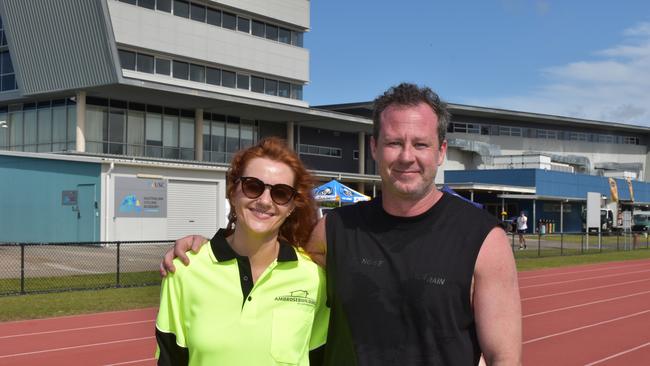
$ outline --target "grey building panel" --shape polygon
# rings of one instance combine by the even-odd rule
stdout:
[[[0,8],[19,87],[23,95],[33,95],[117,83],[119,79],[115,48],[107,15],[105,0],[62,0],[52,1],[30,0],[0,0]]]

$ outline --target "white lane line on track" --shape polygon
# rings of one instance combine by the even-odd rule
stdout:
[[[650,310],[645,310],[643,311],[628,315],[607,320],[588,325],[548,335],[536,338],[529,340],[523,342],[523,344],[527,344],[532,343],[554,337],[575,332],[586,329],[594,327],[601,325],[610,323],[629,318],[645,314],[650,312]]]
[[[19,320],[4,322],[0,323],[0,325],[7,325],[19,323],[33,322],[48,321],[61,319],[78,318],[93,317],[107,315],[115,314],[136,312],[157,311],[158,307],[152,307],[150,308],[143,308],[127,310],[123,310],[100,312],[96,313],[82,314],[62,316],[49,317],[45,318],[33,319]]]
[[[585,365],[586,366],[591,366],[596,365],[609,360],[626,354],[637,350],[646,347],[650,345],[650,341],[646,343],[638,346],[618,353],[614,354],[610,356],[593,362]]]
[[[156,338],[153,336],[148,336],[146,337],[134,338],[128,339],[124,339],[113,341],[97,343],[66,347],[56,348],[37,351],[27,352],[12,354],[4,355],[0,355],[0,359],[5,358],[25,356],[29,355],[46,353],[51,352],[65,351],[67,350],[83,348],[99,346],[128,342],[150,339]]]
[[[645,291],[606,299],[589,302],[581,304],[564,307],[550,310],[531,314],[525,315],[521,318],[525,318],[542,315],[555,312],[572,309],[602,303],[613,301],[646,294],[650,293],[650,289],[649,291]]]
[[[522,298],[521,301],[526,301],[550,297],[563,295],[576,293],[599,289],[607,288],[636,283],[650,281],[650,277],[645,279],[637,280],[624,282],[608,285],[592,287],[576,290],[561,292],[544,295]]]
[[[520,281],[521,280],[533,279],[537,278],[552,277],[561,275],[574,274],[579,274],[591,272],[610,270],[626,268],[630,268],[646,266],[650,265],[650,262],[647,263],[637,264],[624,265],[612,267],[597,268],[593,268],[580,271],[578,270],[575,271],[557,272],[545,274],[526,276],[519,276]],[[526,273],[524,272],[520,272],[520,275]]]
[[[151,319],[149,320],[138,321],[118,323],[105,325],[100,325],[83,327],[63,329],[48,331],[38,332],[26,333],[4,336],[0,336],[0,340],[9,338],[29,336],[48,334],[66,332],[93,329],[111,327],[136,324],[145,323],[151,322],[155,324],[155,320]]]
[[[117,363],[107,364],[103,366],[112,366],[125,365],[142,362],[151,361],[155,360],[155,358],[146,358],[148,359],[144,359],[129,361]]]
[[[520,289],[534,288],[538,287],[542,287],[551,285],[567,283],[583,281],[605,278],[618,277],[633,274],[641,273],[650,272],[650,269],[646,269],[648,270],[635,271],[617,274],[598,276],[576,279],[561,281],[549,282],[541,284],[525,286],[520,286]]]

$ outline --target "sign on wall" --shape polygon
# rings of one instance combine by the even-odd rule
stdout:
[[[77,201],[78,191],[74,190],[68,190],[66,191],[62,191],[62,205],[68,206],[71,205],[77,205]]]
[[[115,217],[163,218],[167,218],[167,180],[163,179],[145,179],[130,177],[116,177],[115,182],[115,200],[114,204],[115,212]]]

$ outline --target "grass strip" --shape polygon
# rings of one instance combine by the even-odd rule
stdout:
[[[160,286],[149,286],[148,287],[109,289],[90,291],[76,291],[42,294],[32,294],[20,296],[10,296],[0,297],[0,321],[7,321],[31,319],[111,311],[137,309],[158,306]]]
[[[601,253],[579,255],[547,256],[537,257],[537,251],[531,252],[531,257],[524,257],[524,253],[520,256],[518,251],[516,261],[518,270],[522,271],[569,266],[607,262],[650,258],[650,250],[646,249],[638,249],[633,251],[604,251]]]

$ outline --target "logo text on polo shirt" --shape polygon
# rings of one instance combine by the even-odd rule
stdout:
[[[277,296],[274,301],[292,302],[306,305],[315,306],[317,302],[313,299],[308,297],[309,292],[305,290],[297,290],[289,292],[289,295]]]

